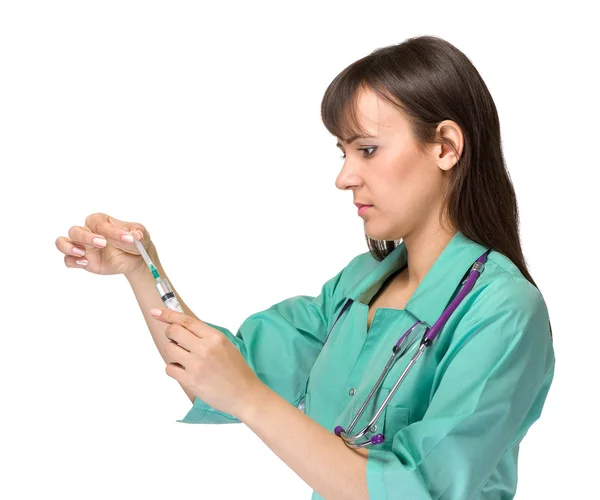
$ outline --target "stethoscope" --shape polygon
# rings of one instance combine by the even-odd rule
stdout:
[[[480,256],[472,266],[468,277],[460,284],[464,286],[450,304],[443,312],[431,328],[427,327],[417,350],[375,415],[362,431],[353,436],[349,436],[375,392],[397,359],[403,356],[413,344],[402,343],[416,327],[423,322],[419,320],[410,327],[392,348],[393,353],[378,380],[365,401],[352,421],[347,431],[340,425],[335,427],[334,433],[343,439],[347,446],[354,448],[359,448],[374,444],[382,444],[385,440],[385,435],[380,433],[375,435],[363,442],[357,443],[367,432],[377,420],[412,367],[421,356],[426,348],[430,346],[439,332],[463,299],[473,287],[484,268],[487,256],[491,252],[490,248]],[[353,300],[349,298],[329,331],[325,341],[326,342],[335,325]]]

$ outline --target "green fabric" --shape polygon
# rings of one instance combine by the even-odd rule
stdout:
[[[433,499],[513,499],[516,490],[519,443],[531,425],[539,418],[554,374],[554,351],[549,331],[548,312],[542,295],[506,256],[492,250],[477,283],[449,319],[431,347],[419,359],[376,422],[377,428],[366,436],[385,433],[385,443],[369,446],[366,476],[370,498],[410,500]],[[235,344],[261,380],[296,407],[303,401],[307,415],[332,432],[337,424],[346,428],[378,379],[399,337],[419,318],[431,327],[459,290],[472,265],[487,248],[457,232],[445,248],[403,309],[378,308],[367,335],[368,302],[389,276],[407,264],[407,254],[404,242],[380,263],[367,252],[355,257],[345,268],[323,286],[319,297],[294,296],[246,319],[235,336],[230,331],[212,324]],[[418,345],[416,341],[408,352],[396,362],[353,431],[361,431],[393,387]],[[240,422],[230,415],[217,411],[196,397],[191,411],[179,422],[216,424]],[[325,346],[325,338],[347,299],[354,301],[334,327]],[[413,337],[420,339],[424,328],[416,328]],[[312,500],[323,498],[314,491]]]

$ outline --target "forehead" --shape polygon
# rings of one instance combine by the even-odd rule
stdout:
[[[362,130],[356,130],[352,125],[348,124],[350,131],[348,137],[338,138],[341,142],[350,143],[357,139],[364,136],[383,137],[405,129],[407,122],[399,108],[370,89],[362,89],[357,92],[353,122],[356,121]]]

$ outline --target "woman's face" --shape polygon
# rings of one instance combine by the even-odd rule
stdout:
[[[346,157],[336,181],[336,188],[353,191],[353,202],[372,206],[361,215],[364,220],[366,235],[375,240],[400,240],[417,228],[421,228],[438,223],[447,172],[454,162],[447,155],[441,156],[447,149],[439,144],[433,145],[427,155],[419,151],[413,139],[408,121],[399,109],[370,90],[360,90],[357,103],[357,118],[362,128],[375,138],[338,138],[338,145]]]

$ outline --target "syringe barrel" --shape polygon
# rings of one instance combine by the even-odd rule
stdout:
[[[168,280],[163,278],[158,281],[155,285],[160,296],[163,302],[167,308],[180,312],[184,313],[183,309],[178,301],[172,288]]]

